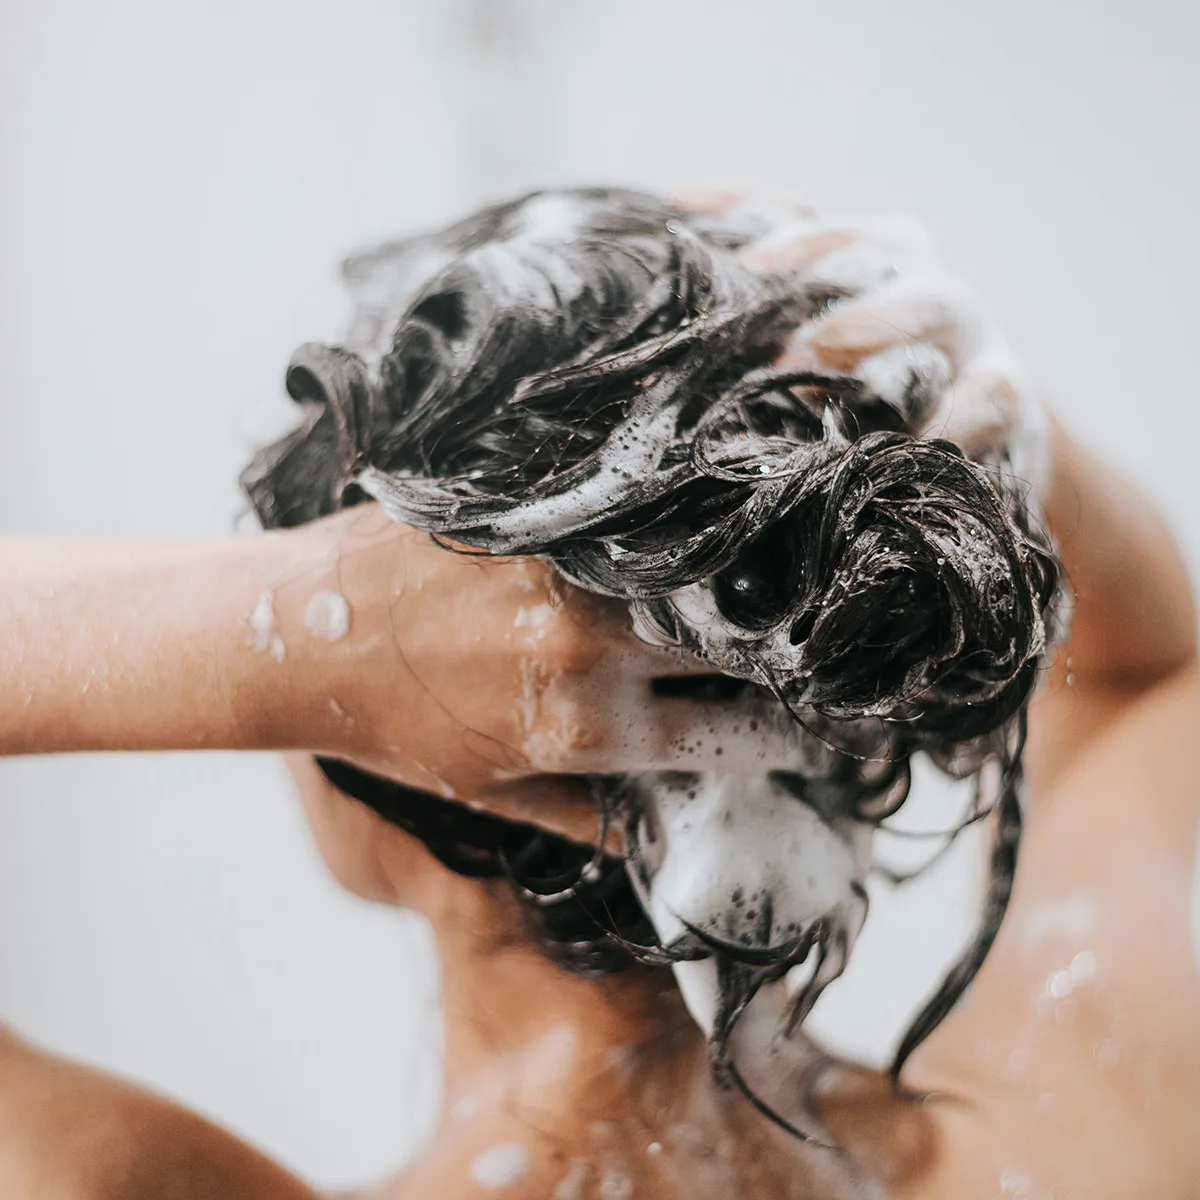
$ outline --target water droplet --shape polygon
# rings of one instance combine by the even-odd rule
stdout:
[[[1008,1068],[1015,1073],[1022,1073],[1028,1069],[1031,1059],[1031,1052],[1028,1046],[1015,1048],[1008,1056]]]
[[[1089,981],[1095,977],[1096,961],[1092,952],[1084,950],[1075,955],[1068,969],[1072,981],[1077,984]]]
[[[1069,969],[1062,969],[1052,973],[1046,983],[1046,990],[1049,995],[1057,999],[1068,997],[1075,986]]]

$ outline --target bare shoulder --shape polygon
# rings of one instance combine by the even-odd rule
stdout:
[[[941,1150],[933,1170],[921,1180],[914,1197],[1082,1194],[1115,1199],[1131,1196],[1192,1197],[1200,1169],[1194,1114],[1200,1109],[1200,970],[1191,922],[1200,802],[1200,669],[1193,663],[1133,694],[1058,699],[1054,718],[1078,723],[1079,736],[1070,756],[1036,765],[1014,894],[998,938],[965,1004],[953,1013],[915,1057],[905,1079],[920,1090],[953,1099],[927,1105]]]
[[[6,1030],[0,1033],[0,1196],[53,1196],[61,1200],[155,1200],[167,1195],[183,1200],[318,1200],[317,1194],[254,1149],[209,1122],[175,1104],[135,1086],[35,1049]]]
[[[1200,670],[1194,662],[1124,700],[1084,698],[1078,703],[1091,728],[1057,769],[1031,781],[1024,839],[1012,899],[998,940],[977,982],[975,1009],[992,1006],[991,1019],[1012,1029],[1056,1015],[1045,1031],[1057,1054],[1075,1045],[1091,1064],[1117,1010],[1143,1022],[1141,1054],[1155,1044],[1165,1057],[1183,1052],[1195,1058],[1195,1102],[1200,1105],[1200,979],[1190,923],[1200,817]]]
[[[1057,1044],[1072,1044],[1073,1019],[1095,1017],[1095,1039],[1086,1046],[1089,1063],[1111,1028],[1127,1019],[1142,1040],[1138,1054],[1193,1062],[1193,1102],[1200,1105],[1200,978],[1190,919],[1200,824],[1200,669],[1194,661],[1112,709],[1046,789],[1031,788],[1026,834],[1012,904],[995,957],[1009,983],[990,978],[1009,1006],[1019,1012],[1029,1007],[1011,988],[1023,986],[1033,1000],[1033,1018],[1057,1011]],[[1055,970],[1069,966],[1081,954],[1072,976],[1052,977]],[[1073,1002],[1063,1011],[1056,1008],[1057,990]],[[1039,985],[1050,997],[1036,1012]]]
[[[1073,754],[1039,791],[1035,776],[1033,794],[1035,808],[1068,810],[1064,820],[1077,820],[1102,828],[1109,839],[1135,840],[1174,851],[1190,864],[1195,846],[1197,819],[1200,814],[1200,666],[1194,659],[1178,671],[1131,695],[1112,694],[1083,698],[1074,705],[1060,704],[1056,733],[1071,721],[1080,725]]]

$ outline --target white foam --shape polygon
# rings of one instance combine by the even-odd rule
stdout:
[[[649,883],[642,900],[664,946],[687,936],[689,925],[733,942],[776,945],[795,938],[815,922],[832,917],[847,932],[847,952],[865,917],[865,905],[853,888],[864,880],[870,863],[871,827],[844,821],[837,830],[767,776],[728,776],[696,774],[687,785],[668,785],[649,776],[642,781],[656,834],[653,843],[643,839],[642,854]],[[718,979],[714,960],[675,964],[675,973],[684,1001],[700,1028],[711,1035],[717,1005]],[[834,954],[825,961],[830,972],[841,969]]]
[[[536,605],[528,608],[523,607],[519,608],[514,622],[514,628],[529,628],[533,630],[535,640],[540,640],[545,637],[554,616],[554,609],[549,603]]]
[[[580,226],[584,211],[578,202],[567,196],[547,194],[532,199],[521,209],[521,222],[520,237],[538,241],[569,242],[573,239]]]
[[[1036,1194],[1033,1181],[1029,1177],[1014,1171],[1004,1171],[1000,1178],[1000,1189],[1002,1197],[1008,1197],[1012,1200],[1033,1200]]]
[[[589,1165],[586,1159],[576,1158],[572,1163],[567,1175],[558,1182],[551,1200],[583,1200],[584,1194],[584,1189],[589,1173]]]
[[[1041,993],[1037,998],[1035,1007],[1039,1013],[1053,1012],[1060,1024],[1067,1023],[1075,1014],[1075,1003],[1068,999],[1079,987],[1094,980],[1096,971],[1096,960],[1092,951],[1084,950],[1076,954],[1067,966],[1054,970],[1045,979]]]
[[[349,630],[350,620],[350,608],[344,597],[337,591],[323,590],[314,594],[306,607],[305,624],[314,637],[331,642],[345,637]]]
[[[1042,904],[1027,915],[1020,927],[1021,938],[1027,948],[1035,947],[1048,938],[1054,936],[1081,938],[1089,935],[1094,931],[1096,919],[1096,908],[1091,898],[1081,892],[1063,899]]]
[[[274,604],[273,591],[267,590],[260,595],[250,616],[249,621],[255,650],[265,651],[269,648],[271,639],[275,635]]]
[[[252,637],[251,643],[256,651],[269,652],[276,662],[282,663],[286,655],[286,648],[282,638],[276,631],[273,593],[269,588],[260,595],[249,618],[249,623]]]
[[[614,1162],[610,1162],[606,1164],[600,1180],[598,1192],[599,1200],[630,1200],[633,1195],[633,1183],[630,1177],[623,1168]]]
[[[472,1161],[470,1173],[475,1182],[486,1188],[497,1189],[508,1187],[520,1180],[528,1171],[530,1166],[530,1154],[526,1147],[518,1143],[502,1143],[483,1151]]]
[[[643,411],[632,414],[623,425],[619,426],[595,455],[593,473],[570,490],[533,500],[497,515],[490,521],[491,535],[518,545],[534,530],[542,541],[562,534],[609,510],[616,499],[629,490],[645,488],[645,477],[655,471],[674,434],[677,412],[675,404],[655,410],[652,403],[645,403]],[[369,468],[359,480],[364,489],[387,508],[388,498],[385,475],[378,482]]]
[[[523,1083],[526,1087],[551,1089],[556,1085],[575,1055],[579,1040],[578,1030],[571,1024],[560,1022],[554,1025],[523,1054],[521,1062],[521,1075]]]

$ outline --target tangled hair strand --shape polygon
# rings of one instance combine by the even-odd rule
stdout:
[[[741,268],[736,252],[759,232],[753,221],[689,214],[651,196],[614,189],[532,194],[488,209],[439,233],[391,244],[351,260],[345,270],[359,303],[355,327],[345,346],[304,345],[292,359],[285,385],[303,414],[299,428],[256,456],[242,482],[264,526],[295,526],[373,497],[397,520],[482,552],[539,555],[582,588],[625,600],[641,637],[690,650],[725,676],[770,691],[807,725],[875,721],[893,767],[882,773],[846,756],[835,783],[869,819],[880,820],[905,800],[910,755],[921,750],[959,778],[996,759],[1002,769],[991,887],[979,935],[902,1040],[894,1070],[957,1001],[984,959],[1007,905],[1018,848],[1024,713],[1057,626],[1060,577],[1054,550],[1003,454],[972,462],[951,442],[914,436],[948,372],[938,352],[913,346],[910,371],[890,390],[852,375],[774,367],[790,333],[843,299],[837,291]],[[419,838],[452,870],[511,882],[541,946],[570,969],[597,974],[665,957],[621,860],[322,759],[329,780]],[[726,995],[725,1037],[765,968],[732,958],[721,967],[743,981]],[[679,597],[699,594],[711,619],[697,620]]]

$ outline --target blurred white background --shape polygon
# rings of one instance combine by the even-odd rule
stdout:
[[[1195,569],[1200,563],[1196,330],[1200,323],[1200,75],[1195,70],[1200,18],[1188,0],[1012,0],[1001,6],[942,1],[616,0],[595,6],[543,0],[216,0],[183,6],[144,0],[2,0],[0,22],[0,517],[3,533],[192,536],[229,532],[241,507],[234,479],[254,445],[286,419],[281,372],[297,343],[336,335],[345,315],[333,268],[345,251],[538,183],[617,182],[665,188],[692,182],[752,181],[797,188],[839,207],[909,210],[928,220],[950,261],[977,283],[1070,424],[1142,485],[1168,515]],[[436,968],[416,920],[352,902],[324,876],[278,767],[267,758],[180,755],[7,762],[0,767],[0,1016],[53,1048],[139,1077],[219,1119],[322,1184],[383,1173],[420,1139],[438,1090]],[[909,894],[875,910],[859,968],[823,1021],[841,1044],[878,1055],[974,920],[968,851]]]

